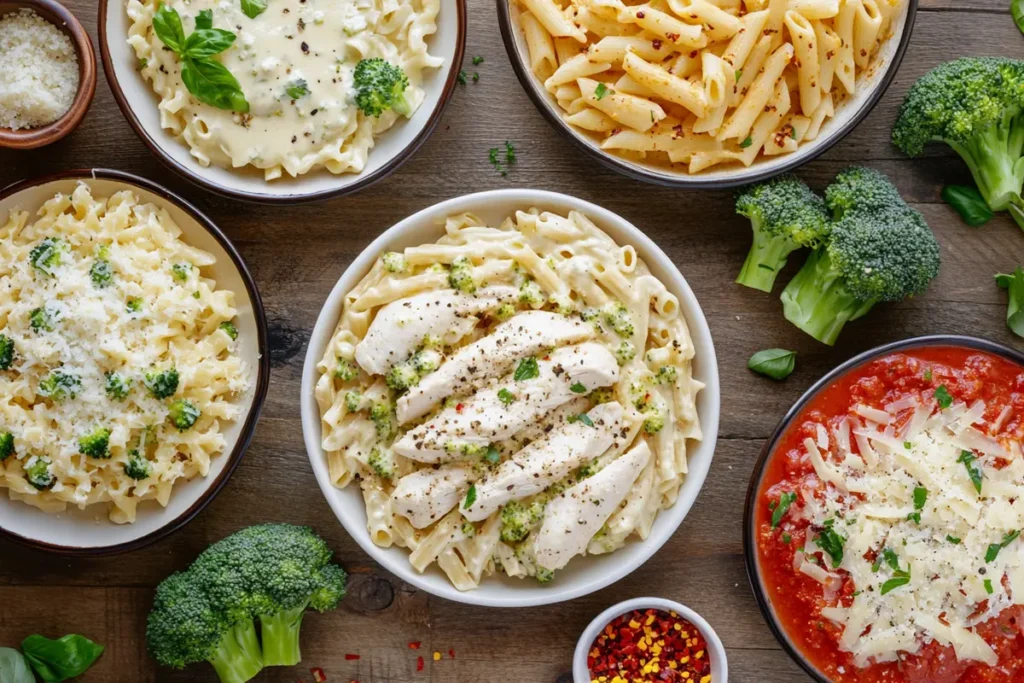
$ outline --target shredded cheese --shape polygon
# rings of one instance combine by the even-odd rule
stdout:
[[[78,58],[71,40],[59,29],[32,11],[26,9],[0,17],[0,88],[0,127],[16,129],[38,127],[56,121],[69,109],[77,92],[79,81]]]

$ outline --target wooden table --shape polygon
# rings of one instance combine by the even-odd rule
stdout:
[[[167,171],[146,149],[126,123],[103,82],[85,123],[68,139],[42,151],[0,152],[0,185],[59,169],[99,166],[139,173],[181,193],[216,221],[235,242],[252,269],[267,308],[272,343],[272,385],[254,441],[228,486],[193,522],[170,538],[128,556],[69,561],[0,540],[0,645],[17,645],[27,634],[85,633],[108,649],[82,682],[216,681],[211,668],[203,664],[181,672],[157,670],[145,652],[144,629],[154,586],[171,572],[185,567],[210,542],[256,522],[281,521],[311,525],[328,540],[352,575],[351,594],[335,613],[308,616],[303,627],[303,664],[296,668],[264,670],[257,681],[312,681],[308,667],[321,666],[331,683],[412,683],[432,681],[459,683],[571,683],[570,660],[578,635],[593,616],[615,602],[635,596],[657,595],[679,600],[706,616],[726,643],[734,683],[800,682],[807,679],[780,649],[756,607],[743,569],[741,529],[744,496],[753,462],[776,421],[815,379],[850,356],[880,343],[928,333],[971,334],[1022,347],[1005,326],[1006,295],[993,284],[992,275],[1024,261],[1024,236],[1005,215],[981,229],[968,228],[938,197],[942,183],[969,179],[962,163],[943,148],[929,149],[926,160],[908,161],[890,145],[889,136],[899,103],[912,82],[936,64],[966,54],[1024,57],[1024,40],[1009,17],[1008,0],[922,0],[913,41],[894,84],[871,116],[841,144],[800,172],[817,189],[848,163],[868,163],[890,174],[905,197],[924,213],[942,243],[943,269],[927,295],[897,305],[880,305],[862,322],[850,325],[834,350],[820,345],[784,321],[778,299],[731,284],[750,242],[749,223],[734,214],[730,192],[684,192],[639,184],[602,169],[554,132],[537,112],[514,77],[498,34],[493,2],[470,0],[468,56],[484,55],[479,81],[459,88],[431,140],[395,175],[356,196],[308,206],[278,208],[240,204],[202,191]],[[344,532],[319,493],[303,446],[299,416],[300,375],[308,336],[328,292],[351,260],[382,230],[417,210],[462,193],[505,187],[531,187],[569,193],[603,205],[641,227],[673,258],[700,300],[716,341],[723,391],[721,428],[715,460],[700,497],[674,538],[637,573],[598,593],[566,604],[518,610],[481,609],[437,599],[400,582],[372,562]],[[750,374],[745,363],[754,351],[775,345],[799,351],[797,371],[783,384]],[[510,138],[517,147],[518,162],[508,177],[501,177],[488,165],[488,150]],[[93,0],[66,1],[95,38],[96,12]],[[425,670],[416,672],[416,655],[425,655]],[[419,653],[408,649],[409,641],[423,641]]]

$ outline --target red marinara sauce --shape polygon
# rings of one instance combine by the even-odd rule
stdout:
[[[985,421],[992,425],[1007,405],[1011,411],[994,438],[1020,440],[1024,437],[1024,367],[1003,358],[970,348],[937,346],[904,351],[876,359],[845,374],[811,400],[781,437],[767,464],[758,490],[754,518],[759,568],[768,597],[782,627],[803,656],[835,683],[1024,683],[1024,606],[1011,607],[976,629],[1000,657],[997,666],[958,661],[952,648],[932,642],[912,655],[901,655],[899,661],[856,668],[851,655],[838,649],[841,627],[820,615],[826,605],[823,586],[794,568],[794,553],[807,542],[809,521],[787,519],[789,531],[771,527],[772,512],[783,492],[796,491],[798,498],[816,477],[802,445],[805,438],[818,439],[817,424],[825,424],[833,441],[832,428],[861,403],[876,408],[909,396],[929,396],[941,386],[957,401],[985,401]],[[849,605],[856,587],[846,576],[837,600]]]

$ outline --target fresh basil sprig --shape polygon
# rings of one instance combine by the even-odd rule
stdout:
[[[756,353],[748,360],[748,369],[776,380],[782,380],[789,376],[795,369],[795,362],[796,352],[780,349],[766,349]]]
[[[241,8],[244,14],[250,19],[254,19],[261,14],[267,9],[267,0],[241,0]]]
[[[948,185],[943,188],[941,196],[962,218],[969,226],[976,227],[983,225],[993,218],[993,213],[979,191],[974,186]]]
[[[70,634],[56,640],[52,640],[38,634],[28,636],[22,643],[22,649],[25,657],[36,673],[46,683],[57,683],[81,675],[97,660],[104,651],[104,647],[80,635]]]
[[[999,287],[1007,290],[1008,295],[1007,326],[1018,336],[1024,338],[1024,267],[1019,266],[1012,274],[999,274],[995,275],[996,282]]]
[[[181,59],[182,65],[181,74],[182,80],[189,92],[203,103],[222,109],[244,113],[249,112],[249,105],[237,80],[225,66],[212,58],[229,48],[235,41],[236,35],[228,30],[212,28],[212,10],[201,11],[195,20],[196,30],[186,38],[178,11],[162,4],[153,17],[153,24],[157,37]]]

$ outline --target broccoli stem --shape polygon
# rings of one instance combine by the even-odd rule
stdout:
[[[300,630],[302,619],[307,606],[304,604],[300,607],[260,616],[264,663],[268,666],[288,666],[298,664],[301,660],[300,643]]]
[[[952,142],[948,143],[963,159],[968,166],[979,189],[992,211],[1001,211],[1009,209],[1012,202],[1020,200],[1024,177],[1024,118],[1019,110],[1012,110],[1004,114],[1002,121],[989,126],[983,131],[975,134],[967,144]]]
[[[1016,199],[1009,207],[1009,213],[1019,227],[1024,231],[1024,200],[1020,199]]]
[[[770,293],[778,274],[785,266],[789,255],[800,246],[787,236],[770,235],[754,224],[754,241],[736,280],[737,283],[751,288]]]
[[[845,323],[866,314],[876,302],[872,300],[867,302],[859,301],[848,292],[841,276],[832,266],[831,260],[826,250],[819,249],[812,252],[805,264],[781,294],[786,319],[816,339],[828,345],[834,345]]]
[[[264,663],[254,624],[251,619],[244,619],[227,632],[213,655],[208,661],[212,664],[218,675],[221,683],[244,683],[255,677],[263,667]]]
[[[397,114],[408,117],[412,111],[412,105],[407,98],[405,90],[401,93],[396,95],[392,101],[392,110]]]

